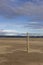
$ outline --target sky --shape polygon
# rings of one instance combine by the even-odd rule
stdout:
[[[0,30],[14,30],[18,32],[23,32],[36,33],[41,33],[42,35],[43,31],[43,0],[0,0]]]

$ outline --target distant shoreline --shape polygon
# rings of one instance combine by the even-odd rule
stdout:
[[[0,36],[0,38],[26,38],[27,36]],[[43,38],[43,36],[29,36],[31,38]]]

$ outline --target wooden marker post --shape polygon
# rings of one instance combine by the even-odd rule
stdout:
[[[29,54],[29,33],[27,33],[27,51]]]

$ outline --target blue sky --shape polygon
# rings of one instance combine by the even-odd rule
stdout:
[[[38,33],[43,33],[43,0],[0,0],[0,29],[9,30],[16,30],[18,32],[24,32],[35,33],[33,32]]]

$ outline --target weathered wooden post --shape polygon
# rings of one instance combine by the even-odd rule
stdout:
[[[29,54],[29,33],[27,31],[27,51]]]

